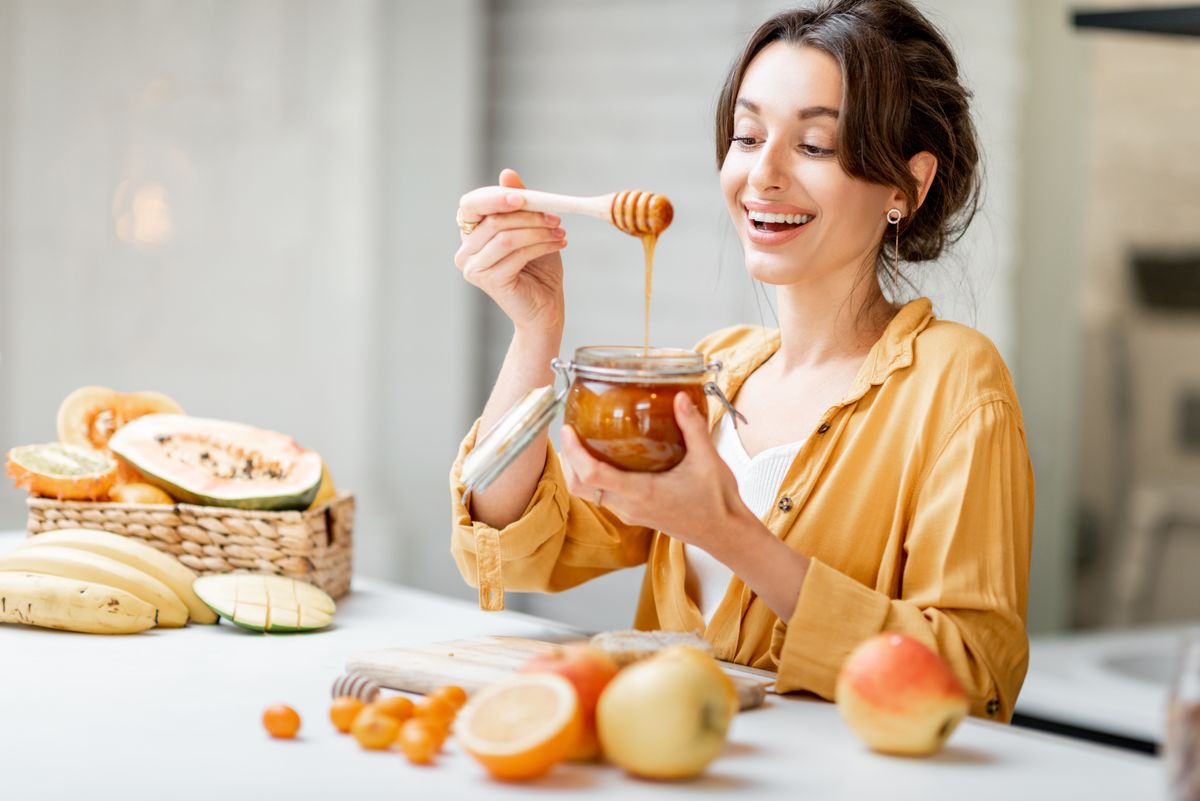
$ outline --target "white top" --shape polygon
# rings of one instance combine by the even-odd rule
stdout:
[[[771,447],[752,457],[748,455],[733,424],[732,414],[724,414],[713,432],[715,449],[734,474],[742,500],[757,517],[763,518],[774,504],[786,474],[805,440]],[[701,549],[684,545],[687,568],[686,585],[696,601],[706,623],[710,621],[726,592],[732,573],[726,565]]]
[[[339,600],[333,627],[303,635],[257,635],[226,624],[157,630],[129,636],[78,635],[0,624],[0,652],[9,681],[0,682],[0,708],[8,736],[0,763],[0,798],[51,801],[122,798],[197,801],[286,798],[290,801],[393,798],[398,781],[411,790],[410,797],[478,801],[507,801],[536,794],[539,801],[619,798],[623,801],[656,801],[690,795],[788,801],[807,796],[837,801],[887,796],[892,801],[927,801],[931,798],[969,798],[973,801],[1010,801],[1014,798],[1085,798],[1089,801],[1166,801],[1162,760],[978,719],[963,720],[941,755],[921,760],[889,758],[869,751],[840,720],[836,706],[805,695],[769,696],[764,707],[737,716],[729,732],[730,745],[697,782],[677,786],[632,779],[614,766],[564,763],[526,789],[491,780],[451,735],[432,767],[413,767],[398,753],[368,753],[329,723],[330,685],[349,657],[363,651],[442,640],[497,635],[548,639],[579,638],[581,632],[514,612],[482,612],[475,604],[354,576],[353,593]],[[261,711],[271,703],[290,703],[304,723],[295,741],[273,741],[260,726]],[[0,554],[15,549],[22,535],[0,532]],[[79,732],[106,732],[104,737],[63,736],[65,719]],[[391,532],[364,526],[355,537],[385,537]],[[130,762],[131,747],[137,751],[137,770],[113,770]],[[212,754],[237,754],[211,769]]]

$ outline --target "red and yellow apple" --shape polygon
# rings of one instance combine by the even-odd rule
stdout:
[[[926,646],[906,635],[889,633],[873,637],[860,644],[848,657],[839,674],[836,687],[836,702],[842,717],[851,730],[872,749],[883,753],[918,756],[929,755],[939,750],[969,709],[968,698],[957,678],[938,655]]]
[[[675,649],[668,649],[662,653],[626,667],[609,684],[600,697],[596,717],[598,734],[605,756],[612,762],[634,775],[654,779],[685,779],[697,776],[723,750],[729,725],[738,707],[730,680],[710,656],[694,649],[691,654],[672,653]]]
[[[580,738],[568,758],[575,761],[588,761],[597,759],[600,754],[600,746],[596,730],[595,717],[598,699],[609,682],[617,675],[619,668],[615,661],[604,651],[584,644],[570,644],[534,658],[522,668],[522,672],[549,672],[558,674],[569,680],[574,686],[579,700],[582,722]]]

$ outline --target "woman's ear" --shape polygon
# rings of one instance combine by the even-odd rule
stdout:
[[[917,208],[922,205],[929,189],[936,174],[937,166],[937,158],[925,150],[914,155],[908,162],[909,169],[916,180],[918,185],[917,198]]]
[[[937,160],[934,155],[926,151],[922,151],[909,159],[908,164],[909,169],[917,183],[917,208],[922,205],[935,176],[937,167]],[[901,190],[897,189],[891,199],[892,206],[901,209],[905,217],[910,216],[916,209],[905,209],[907,198]]]

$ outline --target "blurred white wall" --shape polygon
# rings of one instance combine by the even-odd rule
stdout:
[[[1014,56],[1022,68],[1018,126],[1011,168],[1020,179],[1010,245],[1015,251],[1013,311],[1017,325],[1013,363],[1035,477],[1036,496],[1028,620],[1031,631],[1044,631],[1066,628],[1072,621],[1071,597],[1076,574],[1078,509],[1076,504],[1078,428],[1082,219],[1085,188],[1082,154],[1088,132],[1081,119],[1086,81],[1084,39],[1072,26],[1070,0],[1025,0],[1021,5],[1020,44]]]
[[[364,573],[400,577],[412,585],[465,598],[479,597],[462,580],[449,554],[449,466],[481,403],[476,365],[481,345],[480,296],[462,280],[451,259],[460,242],[455,216],[460,195],[480,181],[486,64],[486,14],[482,0],[453,0],[432,4],[380,2],[382,13],[372,41],[382,54],[381,139],[375,170],[381,245],[378,294],[372,299],[380,320],[375,365],[381,389],[366,447],[377,456],[372,466],[376,475],[361,499],[376,515],[359,529],[368,556],[360,562]]]

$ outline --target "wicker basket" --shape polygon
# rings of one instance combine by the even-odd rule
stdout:
[[[245,570],[286,576],[312,583],[337,599],[349,591],[352,571],[352,531],[355,506],[354,495],[345,493],[308,511],[265,512],[183,504],[173,506],[69,501],[29,497],[27,529],[30,535],[62,528],[90,528],[138,538],[171,555],[201,575]]]

